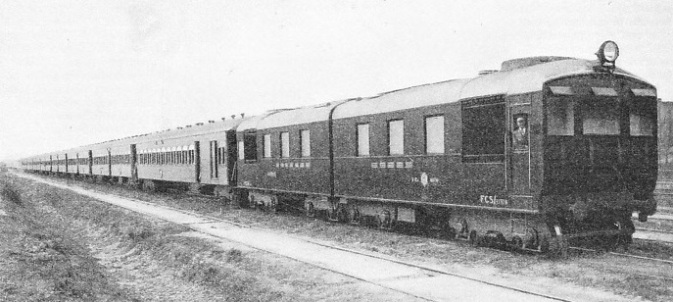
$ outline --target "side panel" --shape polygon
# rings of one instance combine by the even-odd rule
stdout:
[[[328,145],[328,122],[319,122],[309,124],[260,130],[256,131],[257,160],[247,160],[238,159],[237,164],[238,178],[237,182],[239,187],[258,188],[269,190],[294,192],[326,195],[330,195]],[[310,156],[301,157],[301,143],[300,134],[302,130],[310,130]],[[290,153],[288,157],[281,157],[281,132],[287,132],[289,136]],[[271,157],[264,158],[264,135],[270,135]],[[238,141],[243,142],[243,135],[239,132],[237,136]]]
[[[196,175],[195,148],[193,137],[185,137],[179,138],[138,142],[136,145],[136,152],[138,156],[136,167],[138,179],[146,179],[190,183],[194,183]]]
[[[497,160],[465,158],[462,147],[463,130],[461,103],[454,103],[389,113],[351,118],[334,121],[335,157],[335,183],[336,195],[349,198],[358,198],[410,202],[423,202],[483,208],[508,208],[530,210],[536,210],[529,200],[509,199],[506,187],[506,172],[504,154],[500,155]],[[426,117],[444,116],[444,154],[427,154],[425,145],[427,137],[425,125]],[[404,120],[404,155],[392,156],[388,155],[388,124],[390,120]],[[357,124],[369,124],[370,156],[357,156]],[[506,137],[502,128],[502,136],[503,144]]]

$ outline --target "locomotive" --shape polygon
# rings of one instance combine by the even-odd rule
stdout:
[[[374,223],[384,230],[403,225],[419,226],[424,231],[473,243],[498,242],[529,251],[563,251],[570,242],[596,238],[608,239],[611,243],[628,245],[635,230],[630,217],[636,211],[642,221],[657,210],[653,193],[657,179],[657,94],[654,86],[615,65],[620,50],[615,42],[607,41],[600,46],[596,60],[546,56],[517,59],[503,62],[500,70],[483,71],[475,78],[450,80],[387,92],[375,96],[346,99],[301,108],[272,110],[256,116],[227,119],[143,135],[23,159],[25,170],[113,180],[138,185],[150,190],[169,185],[178,185],[229,197],[244,206],[259,206],[274,210],[283,203],[301,206],[309,217],[323,212],[327,219],[355,224]]]

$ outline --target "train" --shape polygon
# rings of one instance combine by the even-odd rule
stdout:
[[[499,70],[480,71],[476,77],[443,81],[396,90],[369,97],[357,97],[297,108],[271,110],[255,116],[237,116],[25,158],[20,163],[26,171],[131,184],[150,191],[171,186],[227,197],[245,207],[260,207],[274,211],[282,205],[294,205],[311,218],[319,214],[329,220],[355,224],[372,224],[386,230],[410,225],[429,234],[481,244],[496,243],[530,251],[551,252],[565,251],[570,243],[599,238],[617,246],[628,246],[635,230],[631,217],[635,211],[643,222],[658,209],[653,194],[657,185],[658,165],[658,103],[656,87],[615,64],[620,50],[615,42],[607,41],[601,44],[594,60],[552,56],[529,57],[504,61]]]
[[[655,193],[660,195],[659,201],[665,203],[663,204],[669,207],[673,207],[673,203],[670,197],[673,196],[673,102],[666,102],[660,101],[658,110],[659,114],[658,128],[659,130],[659,153],[659,169],[657,185]]]

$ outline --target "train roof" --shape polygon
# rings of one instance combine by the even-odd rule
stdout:
[[[346,103],[336,108],[332,118],[336,119],[403,110],[408,109],[456,102],[465,99],[494,95],[527,93],[541,90],[546,82],[551,80],[570,76],[595,73],[594,68],[598,63],[597,61],[560,57],[534,57],[511,60],[504,62],[501,71],[493,71],[475,78],[452,80],[406,88],[381,94],[377,96],[362,99],[358,101]],[[644,81],[624,70],[617,68],[613,73]]]
[[[273,110],[252,118],[240,124],[237,131],[243,131],[251,129],[266,129],[290,125],[305,124],[316,122],[327,121],[329,118],[330,113],[333,108],[350,100],[340,100],[317,105],[288,109]]]
[[[242,131],[253,129],[267,129],[277,127],[328,121],[331,110],[334,109],[333,118],[337,119],[396,111],[442,104],[453,103],[466,99],[495,95],[528,93],[542,90],[544,83],[556,79],[571,76],[596,73],[595,67],[600,64],[597,60],[588,60],[565,57],[540,56],[509,60],[502,63],[501,70],[488,71],[474,78],[449,80],[435,83],[427,84],[386,92],[373,97],[357,98],[292,109],[274,110],[252,118],[240,124],[237,130]],[[620,68],[615,68],[613,74],[634,78],[647,83],[636,76]]]

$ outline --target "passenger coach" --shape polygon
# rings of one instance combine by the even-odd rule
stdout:
[[[541,250],[566,244],[566,240],[600,236],[628,244],[634,229],[629,216],[636,210],[644,220],[656,210],[656,204],[652,197],[657,171],[656,89],[645,81],[615,66],[619,48],[612,41],[601,45],[596,61],[559,57],[536,57],[505,61],[500,70],[482,72],[477,78],[447,81],[388,92],[375,97],[354,99],[317,106],[274,112],[250,120],[239,127],[239,188],[259,204],[276,204],[279,198],[291,201],[300,200],[310,216],[317,210],[325,210],[331,219],[358,223],[364,218],[373,218],[384,229],[399,223],[417,223],[450,237],[465,238],[477,243],[487,239],[513,244],[519,247]]]

